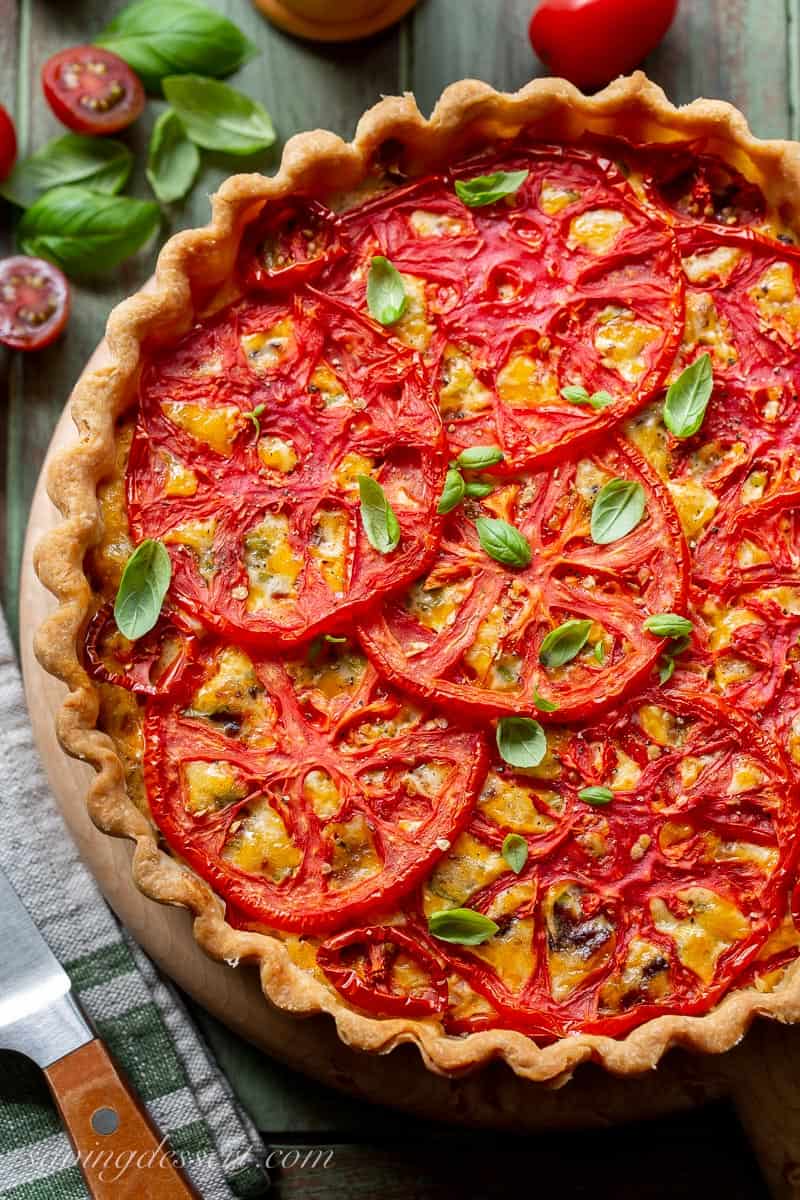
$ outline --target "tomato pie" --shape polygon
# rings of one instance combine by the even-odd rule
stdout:
[[[512,97],[470,81],[450,87],[427,122],[409,97],[385,100],[364,116],[351,145],[321,131],[291,139],[276,177],[235,176],[214,197],[211,226],[175,236],[162,251],[153,283],[111,314],[104,358],[82,376],[73,405],[81,440],[54,464],[50,483],[66,522],[39,547],[39,574],[62,602],[37,639],[40,660],[72,688],[59,724],[63,746],[98,767],[89,809],[102,830],[137,840],[133,877],[149,897],[191,908],[201,945],[220,960],[260,962],[265,995],[287,1010],[332,1013],[346,1042],[380,1052],[412,1040],[433,1069],[452,1073],[500,1056],[530,1079],[561,1079],[586,1058],[623,1073],[646,1069],[676,1042],[711,1051],[732,1046],[759,1012],[793,1021],[799,1014],[800,634],[800,250],[796,232],[800,162],[795,146],[756,141],[733,108],[704,100],[677,111],[640,75],[587,99],[563,81],[539,80]]]

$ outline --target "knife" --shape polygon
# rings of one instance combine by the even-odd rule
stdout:
[[[199,1200],[198,1195],[180,1171],[165,1139],[161,1137],[100,1039],[95,1036],[71,992],[69,977],[55,958],[4,873],[0,869],[0,1048],[20,1052],[42,1068],[68,1133],[91,1196],[98,1200]]]

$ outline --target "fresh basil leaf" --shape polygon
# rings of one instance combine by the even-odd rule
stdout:
[[[601,665],[605,662],[606,653],[605,648],[602,642],[598,641],[594,647],[593,655],[596,661]]]
[[[85,137],[72,132],[49,142],[37,152],[19,162],[11,174],[0,186],[0,195],[22,208],[31,206],[40,195],[58,186],[81,184],[96,193],[116,194],[123,188],[129,177],[133,161],[133,154],[123,143],[110,138]]]
[[[585,388],[579,385],[570,385],[561,389],[561,396],[573,405],[586,405],[598,410],[602,409],[615,402],[615,398],[606,391],[602,390],[589,394]]]
[[[489,556],[505,565],[515,567],[527,567],[531,560],[531,549],[527,540],[519,530],[502,519],[479,517],[475,522],[481,546]]]
[[[558,710],[558,705],[555,704],[543,697],[538,692],[534,694],[533,703],[538,710],[544,712],[553,712]]]
[[[645,512],[645,493],[640,483],[620,478],[614,478],[606,483],[599,491],[594,502],[591,515],[591,536],[595,544],[608,544],[620,539],[632,531],[641,521]]]
[[[480,207],[488,205],[515,193],[526,181],[530,172],[526,170],[511,172],[499,172],[465,181],[459,180],[455,181],[455,191],[464,204],[470,207]]]
[[[537,721],[526,717],[506,717],[499,720],[496,735],[497,746],[503,760],[510,765],[522,769],[538,766],[545,756],[547,749],[547,740],[543,729]]]
[[[580,799],[594,806],[603,806],[611,803],[614,799],[614,793],[609,788],[601,786],[590,786],[579,791],[578,795]]]
[[[644,629],[660,637],[675,638],[687,638],[693,630],[693,623],[686,618],[674,613],[661,613],[652,615],[645,620],[643,624]]]
[[[269,147],[275,142],[275,132],[270,116],[262,105],[229,86],[213,79],[187,74],[163,78],[163,91],[180,120],[188,137],[203,148],[233,155],[249,155]]]
[[[660,661],[659,674],[659,680],[662,685],[669,681],[673,674],[675,669],[675,662],[674,658],[668,655],[663,655]]]
[[[676,657],[685,652],[690,643],[690,637],[687,635],[674,637],[668,645],[666,652]]]
[[[187,136],[180,120],[174,110],[168,108],[156,121],[149,144],[146,175],[152,189],[159,201],[164,204],[169,204],[183,197],[192,187],[200,166],[200,155],[196,146]]]
[[[220,14],[190,0],[139,0],[122,10],[93,41],[123,58],[139,76],[149,91],[156,91],[165,76],[193,73],[209,76],[225,76],[259,53],[257,47],[245,37],[235,25]]]
[[[708,351],[697,358],[670,386],[667,393],[663,414],[664,424],[675,437],[686,438],[696,433],[702,424],[713,388],[712,361],[710,355]]]
[[[437,911],[429,916],[428,928],[431,935],[442,941],[471,946],[480,945],[498,932],[499,926],[493,921],[482,914],[468,908],[455,908]]]
[[[506,836],[503,842],[501,853],[507,864],[515,874],[520,874],[528,860],[529,849],[527,841],[519,834],[511,833]]]
[[[589,620],[570,619],[549,632],[542,641],[539,653],[539,662],[544,666],[550,668],[559,667],[573,660],[586,644],[593,622]]]
[[[17,230],[20,246],[26,254],[42,257],[61,267],[67,274],[84,275],[111,270],[136,252],[158,230],[161,214],[157,204],[126,197],[99,195],[83,187],[67,186],[54,189],[44,194],[24,213]]]
[[[408,299],[401,275],[390,261],[385,256],[374,256],[371,261],[367,284],[367,304],[370,315],[382,325],[389,326],[401,318],[407,307]]]
[[[492,493],[495,485],[486,481],[474,480],[465,482],[465,497],[482,499]]]
[[[396,516],[388,502],[381,486],[371,476],[357,475],[361,505],[361,518],[367,538],[371,545],[382,554],[391,553],[400,542],[400,527]]]
[[[456,469],[450,468],[447,473],[441,498],[436,511],[441,515],[449,513],[463,500],[465,493],[465,482],[460,472]]]
[[[114,617],[120,632],[130,640],[135,640],[150,631],[157,623],[170,582],[172,570],[170,557],[164,545],[158,540],[146,539],[136,549],[128,560],[122,575],[114,606]]]
[[[496,445],[470,447],[462,451],[456,460],[456,465],[462,469],[480,471],[488,468],[501,462],[504,458],[503,451]]]

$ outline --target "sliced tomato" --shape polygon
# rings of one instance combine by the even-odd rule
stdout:
[[[357,1007],[374,1014],[419,1019],[443,1016],[448,1004],[447,976],[439,956],[410,933],[398,927],[380,925],[361,929],[347,930],[328,940],[317,950],[317,962],[328,978],[346,999]]]
[[[663,383],[679,343],[683,317],[683,278],[673,232],[653,211],[645,211],[613,162],[591,150],[526,144],[524,140],[501,152],[457,164],[449,175],[429,178],[369,203],[342,218],[360,267],[354,271],[351,256],[334,272],[329,285],[351,304],[365,307],[365,281],[370,259],[384,254],[403,275],[409,300],[406,313],[393,329],[396,336],[423,354],[436,388],[449,443],[454,452],[475,443],[499,443],[509,468],[555,462],[570,444],[584,444],[642,405]],[[512,198],[483,207],[467,208],[454,193],[454,182],[500,171],[529,173]],[[611,400],[603,409],[571,403],[561,393],[565,386],[584,386],[589,393],[606,392]]]
[[[196,632],[179,611],[164,613],[150,633],[132,643],[119,632],[114,619],[113,604],[100,607],[89,622],[84,641],[84,657],[87,671],[94,680],[113,684],[140,695],[172,695],[188,685],[187,677],[196,659],[198,648]]]
[[[153,816],[167,842],[231,905],[235,921],[309,933],[332,931],[386,909],[418,884],[468,820],[487,765],[482,734],[451,727],[447,719],[421,711],[384,684],[357,649],[326,642],[301,659],[252,658],[236,647],[220,648],[206,660],[207,669],[195,692],[180,704],[161,699],[149,701],[145,724],[145,777]]]
[[[610,707],[618,698],[645,680],[664,644],[642,628],[648,614],[680,610],[685,602],[688,557],[670,496],[636,452],[616,442],[562,463],[556,472],[524,473],[496,483],[496,490],[482,501],[465,501],[446,521],[441,547],[430,568],[404,595],[392,597],[360,624],[360,634],[371,659],[383,673],[416,694],[480,715],[528,713],[552,721],[582,719]],[[639,483],[646,495],[646,515],[634,530],[608,545],[594,545],[590,533],[591,508],[600,486],[617,477]],[[531,547],[531,564],[518,570],[491,559],[480,545],[475,523],[481,516],[504,520],[521,532]],[[569,621],[589,622],[585,644],[571,660],[558,667],[543,666],[539,656],[545,636]]]
[[[285,288],[296,288],[318,277],[326,267],[344,254],[345,250],[340,221],[333,212],[318,202],[291,198],[272,205],[267,205],[263,213],[248,229],[242,245],[239,261],[239,272],[245,287],[263,291],[273,291]]]
[[[440,522],[435,513],[445,468],[441,429],[414,356],[344,307],[311,293],[291,301],[259,304],[246,300],[189,333],[183,342],[156,357],[144,371],[137,427],[128,467],[128,509],[135,536],[163,538],[173,558],[172,597],[222,635],[253,640],[267,637],[291,645],[320,631],[348,627],[355,613],[373,605],[376,596],[407,583],[435,550]],[[369,475],[379,483],[401,527],[396,550],[385,554],[370,545],[361,519],[358,476]]]
[[[581,1032],[618,1037],[651,1018],[669,1013],[702,1014],[748,972],[784,912],[793,880],[800,809],[796,787],[772,739],[734,710],[691,689],[647,689],[597,723],[577,733],[563,728],[548,732],[549,752],[540,768],[518,773],[498,759],[493,762],[471,823],[429,875],[416,902],[405,906],[402,934],[417,937],[420,958],[432,954],[448,968],[450,1004],[444,1019],[449,1032],[461,1034],[489,1027],[515,1028],[545,1041]],[[427,931],[430,914],[450,907],[466,907],[490,917],[500,928],[480,948],[438,942]],[[498,853],[509,833],[526,840],[529,858],[517,874]],[[596,807],[580,796],[587,787],[613,790],[612,802]],[[388,1013],[384,996],[376,985],[371,1001],[362,997],[360,1007]],[[381,931],[388,942],[395,929]]]
[[[17,143],[14,125],[10,115],[4,107],[0,104],[0,182],[10,174],[16,160],[17,150]]]
[[[726,229],[751,225],[763,218],[766,208],[765,197],[760,187],[718,156],[707,153],[701,142],[629,148],[627,152],[640,170],[645,191],[662,210],[666,207],[671,219],[682,223],[719,225]]]
[[[42,69],[42,84],[46,100],[56,117],[69,128],[81,134],[101,135],[114,133],[132,124],[145,108],[145,94],[141,81],[125,61],[114,53],[94,45],[83,45],[60,51],[47,60]]]
[[[0,261],[0,343],[21,350],[38,350],[50,344],[60,335],[68,319],[70,308],[70,290],[66,278],[58,268],[42,259],[25,256],[15,256]]]

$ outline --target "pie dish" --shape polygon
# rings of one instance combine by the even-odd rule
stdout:
[[[351,145],[321,131],[291,139],[276,177],[234,176],[213,199],[211,225],[170,239],[150,286],[111,313],[104,362],[82,376],[72,405],[80,441],[53,463],[49,487],[65,522],[38,547],[37,570],[60,604],[36,638],[39,661],[71,688],[58,722],[62,746],[98,769],[88,808],[102,831],[135,839],[134,880],[149,897],[191,909],[197,941],[218,960],[258,963],[265,997],[287,1011],[331,1013],[345,1042],[375,1052],[413,1041],[430,1069],[455,1074],[499,1056],[531,1080],[563,1080],[586,1059],[623,1074],[649,1069],[675,1043],[718,1052],[737,1042],[757,1013],[792,1022],[800,1016],[794,888],[800,797],[800,464],[796,449],[800,327],[797,146],[753,139],[741,114],[717,101],[676,108],[640,73],[588,99],[562,80],[538,80],[511,96],[469,80],[448,88],[427,122],[410,96],[386,99],[364,115]],[[155,626],[131,642],[116,629],[113,603],[134,545],[149,538],[168,549],[172,582]],[[388,316],[370,292],[376,270],[402,300]]]

